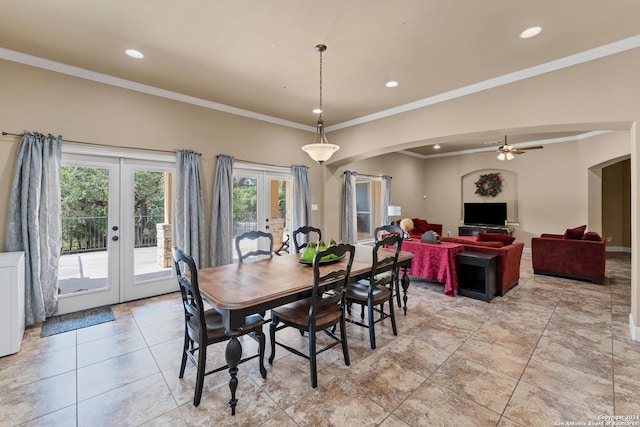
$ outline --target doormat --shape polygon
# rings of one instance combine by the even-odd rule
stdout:
[[[46,319],[42,326],[40,337],[44,337],[87,327],[115,320],[115,317],[110,306],[103,306],[72,313],[56,316]]]

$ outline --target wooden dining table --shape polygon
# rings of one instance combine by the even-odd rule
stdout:
[[[238,336],[243,326],[246,316],[268,310],[309,296],[313,281],[313,270],[311,266],[300,262],[300,254],[289,254],[249,263],[237,263],[202,269],[198,269],[198,281],[201,294],[222,316],[226,332],[230,339],[227,343],[225,354],[230,376],[229,386],[231,393],[230,404],[232,415],[235,415],[238,366],[242,355],[242,348]],[[373,247],[358,245],[356,249],[351,272],[351,281],[367,278],[370,273],[373,257]],[[409,283],[407,272],[411,265],[412,253],[401,251],[399,257],[398,264],[404,273],[396,285],[397,301],[400,308],[399,286],[402,285],[405,316]],[[321,272],[346,266],[346,261],[341,260],[334,263],[321,266]],[[392,255],[393,251],[385,249],[380,249]]]

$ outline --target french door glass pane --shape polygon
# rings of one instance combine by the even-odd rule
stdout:
[[[258,229],[257,221],[258,217],[258,179],[254,177],[242,176],[235,176],[233,184],[233,238],[248,231],[254,231]],[[247,240],[242,241],[242,251],[245,252],[257,249],[257,241]],[[236,258],[235,245],[233,254]]]
[[[277,251],[290,233],[289,228],[290,219],[288,215],[290,204],[290,181],[281,179],[270,179],[270,209],[269,222],[270,230],[273,236],[273,250]]]
[[[361,182],[356,184],[356,198],[357,220],[357,230],[359,235],[359,239],[366,238],[366,235],[371,234],[371,201],[370,182]]]
[[[72,166],[61,166],[61,202],[62,244],[58,275],[58,293],[62,295],[104,288],[108,286],[108,264],[107,241],[109,187],[109,170],[105,168]]]
[[[171,228],[168,216],[169,212],[165,212],[165,207],[170,205],[168,189],[170,189],[170,172],[143,170],[136,170],[134,174],[134,210],[133,214],[134,222],[134,283],[161,278],[170,277],[172,273],[171,256],[170,250],[171,246]]]

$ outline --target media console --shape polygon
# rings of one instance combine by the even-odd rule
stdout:
[[[476,226],[467,225],[463,226],[459,226],[458,233],[459,236],[476,236],[480,233],[491,233],[512,235],[513,230],[511,227],[489,226]]]

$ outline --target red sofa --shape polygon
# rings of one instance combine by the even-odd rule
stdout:
[[[480,252],[498,255],[497,266],[497,272],[496,295],[502,296],[509,290],[519,283],[521,258],[524,247],[524,243],[514,241],[506,245],[504,240],[511,236],[503,235],[497,235],[490,233],[481,233],[477,236],[441,237],[441,241],[457,243],[463,244],[466,251]]]
[[[532,238],[531,243],[533,269],[535,274],[549,275],[570,278],[600,284],[604,284],[605,272],[605,253],[606,245],[605,240],[595,233],[591,232],[584,235],[591,235],[591,239],[584,238],[566,238],[566,235],[552,234],[543,234],[539,237]]]

